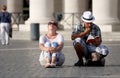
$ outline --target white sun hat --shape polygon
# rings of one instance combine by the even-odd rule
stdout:
[[[85,11],[81,17],[81,19],[85,22],[92,22],[96,19],[95,18],[90,11]]]

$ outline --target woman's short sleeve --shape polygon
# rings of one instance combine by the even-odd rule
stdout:
[[[58,36],[58,41],[59,43],[64,42],[64,38],[60,33]]]
[[[39,44],[44,44],[46,40],[46,39],[45,35],[41,35],[43,36],[40,36],[39,40]]]

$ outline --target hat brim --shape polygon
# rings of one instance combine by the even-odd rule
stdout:
[[[81,16],[82,21],[87,22],[93,22],[95,19],[93,16],[92,19],[88,20],[83,18],[83,16]]]

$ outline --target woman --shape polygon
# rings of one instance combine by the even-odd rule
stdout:
[[[1,36],[1,41],[2,45],[8,45],[9,43],[9,30],[11,27],[11,17],[10,13],[7,12],[6,9],[7,11],[7,6],[6,5],[2,5],[0,15],[0,22]]]
[[[62,49],[64,45],[64,39],[62,35],[57,33],[56,31],[57,29],[57,25],[58,25],[56,21],[52,20],[48,23],[48,33],[44,35],[40,36],[39,43],[40,48],[42,51],[39,58],[40,64],[45,66],[46,68],[51,67],[55,67],[57,66],[55,65],[60,66],[64,63],[65,58],[63,52],[62,54]]]

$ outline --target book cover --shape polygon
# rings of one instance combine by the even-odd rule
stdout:
[[[95,41],[96,38],[99,38],[99,36],[95,36],[95,37],[91,35],[89,35],[87,39],[87,43],[91,43]]]

